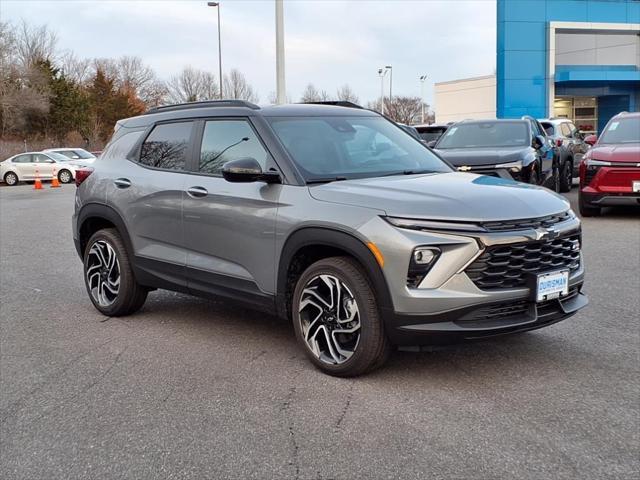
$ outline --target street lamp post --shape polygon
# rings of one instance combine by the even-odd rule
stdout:
[[[380,98],[381,104],[381,114],[384,115],[384,78],[388,70],[386,68],[379,68],[378,71],[379,76],[381,80],[381,94]]]
[[[390,81],[389,94],[390,102],[392,102],[392,76],[393,74],[391,65],[388,65],[384,67],[390,72]]]
[[[282,104],[286,103],[285,68],[284,41],[284,23],[283,0],[275,0],[276,20],[276,104]]]
[[[215,2],[211,1],[206,3],[210,7],[217,7],[217,15],[218,37],[218,41],[219,79],[219,98],[222,99],[223,97],[223,79],[222,74],[221,51],[221,34],[220,11],[220,2]]]
[[[425,104],[424,99],[424,84],[427,77],[426,75],[423,75],[419,77],[421,84],[421,123],[424,124],[425,120],[425,113],[424,108]]]

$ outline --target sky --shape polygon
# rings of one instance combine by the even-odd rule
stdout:
[[[331,94],[347,82],[358,95],[361,103],[379,98],[381,89],[378,68],[384,65],[393,65],[393,95],[421,95],[420,76],[427,75],[424,90],[426,101],[433,104],[433,83],[494,73],[496,65],[496,0],[284,0],[285,42],[285,76],[288,96],[296,102],[309,82]],[[54,0],[42,1],[20,0],[0,0],[0,20],[15,22],[24,19],[33,24],[47,24],[57,33],[60,50],[73,50],[80,57],[117,57],[123,55],[138,55],[163,79],[168,79],[188,65],[218,73],[217,19],[215,8],[206,6],[206,0],[190,1],[148,0],[110,1]],[[221,0],[222,63],[224,72],[237,67],[258,92],[261,103],[267,103],[270,94],[275,91],[275,0]],[[386,78],[385,92],[390,88]]]

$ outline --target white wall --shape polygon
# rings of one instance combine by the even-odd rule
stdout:
[[[468,119],[483,119],[496,117],[496,79],[495,75],[486,76],[439,83],[435,84],[434,112],[437,124]]]

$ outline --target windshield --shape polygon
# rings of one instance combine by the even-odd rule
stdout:
[[[640,143],[640,117],[624,117],[610,122],[598,141],[598,144],[609,144],[632,143]]]
[[[49,157],[59,162],[67,162],[71,159],[70,158],[55,152],[49,152],[47,153]]]
[[[82,149],[75,149],[73,150],[60,150],[55,153],[61,154],[71,159],[91,159],[95,156]]]
[[[387,175],[432,172],[451,172],[450,168],[427,148],[417,140],[392,123],[381,117],[343,116],[323,117],[273,117],[268,119],[273,129],[307,180],[367,178]]]
[[[467,123],[463,123],[452,126],[447,131],[439,140],[434,148],[441,149],[465,148],[486,147],[499,147],[522,146],[529,145],[528,127],[526,122],[518,121],[509,122],[501,121],[486,121],[488,122]]]

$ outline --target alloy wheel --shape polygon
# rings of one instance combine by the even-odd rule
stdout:
[[[324,363],[331,365],[339,365],[349,360],[356,350],[360,339],[360,314],[356,299],[344,282],[334,275],[322,274],[309,279],[303,290],[298,307],[300,325],[303,339],[306,345],[317,359]]]
[[[18,178],[14,173],[10,172],[5,176],[5,182],[10,186],[16,185],[18,181]]]
[[[64,170],[59,173],[59,181],[62,183],[69,183],[71,180],[71,175],[69,171]]]
[[[113,304],[116,300],[119,292],[120,282],[120,265],[114,248],[105,240],[97,240],[91,247],[87,255],[86,272],[85,274],[88,288],[93,298],[100,306],[107,307]]]

